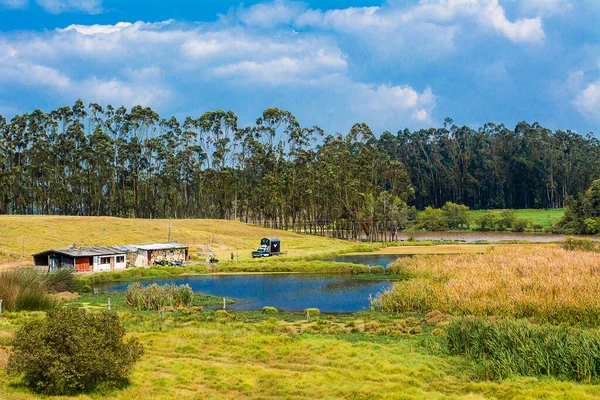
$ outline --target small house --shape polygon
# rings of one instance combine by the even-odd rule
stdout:
[[[189,258],[189,248],[188,246],[176,243],[159,243],[157,244],[130,245],[122,247],[128,250],[127,251],[130,264],[137,267],[148,267],[160,262],[166,262],[170,263],[175,262],[186,262]]]
[[[119,270],[125,269],[127,266],[126,252],[118,247],[104,246],[97,246],[93,247],[75,247],[64,249],[58,249],[50,250],[39,253],[33,255],[35,267],[47,267],[49,271],[65,268],[69,268],[79,272],[89,272]]]

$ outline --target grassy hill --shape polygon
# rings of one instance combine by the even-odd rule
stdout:
[[[31,216],[0,216],[0,261],[19,260],[23,252],[25,260],[31,260],[31,254],[53,248],[66,248],[70,243],[79,246],[118,245],[164,242],[168,240],[169,221],[164,219],[127,219],[108,217]],[[282,241],[282,249],[287,255],[296,256],[341,250],[353,246],[351,242],[306,235],[302,235],[284,231],[251,226],[244,223],[224,220],[187,219],[171,220],[171,241],[190,245],[190,254],[195,254],[197,249],[210,250],[223,260],[228,259],[232,251],[241,259],[251,258],[251,251],[258,248],[260,239],[264,237],[279,237]]]

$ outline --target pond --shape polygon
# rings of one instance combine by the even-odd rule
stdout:
[[[373,297],[385,290],[391,288],[392,282],[383,280],[353,279],[349,276],[314,275],[294,274],[271,274],[267,275],[221,275],[185,277],[165,280],[142,281],[143,286],[154,283],[162,284],[173,283],[178,285],[187,284],[196,292],[203,294],[236,299],[237,303],[227,307],[231,309],[246,310],[258,310],[265,306],[270,306],[287,311],[302,311],[307,308],[317,307],[321,312],[352,312],[369,309],[369,295]],[[115,283],[96,288],[103,292],[120,291],[125,291],[129,283]]]
[[[412,255],[384,254],[359,254],[355,255],[345,255],[339,256],[327,261],[344,262],[348,262],[358,264],[362,264],[368,266],[382,266],[385,268],[389,264],[393,262],[402,257],[412,257]]]

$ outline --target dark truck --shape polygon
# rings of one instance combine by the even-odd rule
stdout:
[[[252,252],[252,257],[254,258],[269,257],[273,255],[279,255],[281,250],[280,239],[276,238],[261,238],[260,246],[257,250]]]

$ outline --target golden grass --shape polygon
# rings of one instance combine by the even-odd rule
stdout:
[[[165,219],[127,219],[108,217],[33,216],[0,216],[0,263],[18,265],[22,252],[24,264],[32,264],[31,254],[53,248],[66,248],[70,243],[79,246],[114,245],[167,242],[169,221]],[[298,234],[291,232],[262,228],[235,221],[198,219],[179,219],[171,221],[171,240],[189,245],[191,254],[195,254],[197,248],[210,249],[221,260],[229,260],[231,251],[241,260],[251,258],[251,251],[257,248],[262,237],[278,237],[282,239],[282,248],[287,256],[302,256],[350,248],[354,243],[328,238]]]
[[[369,254],[399,255],[404,255],[437,254],[447,254],[470,253],[482,253],[490,249],[493,245],[473,245],[466,244],[462,245],[443,245],[421,246],[409,246],[387,247],[381,248]],[[363,254],[365,253],[351,253],[347,255],[354,255]],[[498,244],[493,246],[508,246],[506,245]]]
[[[534,317],[537,321],[568,322],[597,326],[600,322],[600,253],[569,251],[553,246],[507,246],[495,248],[484,254],[457,255],[452,257],[436,256],[425,256],[399,260],[390,268],[402,275],[412,277],[408,281],[397,283],[394,288],[380,297],[381,305],[385,310],[426,312],[434,310],[456,315],[502,315],[520,317]]]

